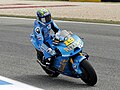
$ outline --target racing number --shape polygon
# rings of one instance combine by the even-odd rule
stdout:
[[[71,38],[67,38],[69,39],[64,42],[66,46],[67,46],[72,43],[74,42],[74,38],[70,37]]]

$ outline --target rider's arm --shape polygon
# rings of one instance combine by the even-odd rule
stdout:
[[[51,29],[56,33],[61,31],[60,30],[58,26],[56,25],[54,21],[52,21],[51,25]]]

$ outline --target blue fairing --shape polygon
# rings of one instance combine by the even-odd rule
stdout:
[[[57,46],[57,47],[62,54],[63,58],[64,57],[72,56],[80,52],[80,50],[81,52],[83,48],[81,47],[82,48],[78,47],[77,47],[68,51],[64,49],[68,48],[68,46],[67,46],[63,43],[59,43]],[[76,42],[81,41],[79,42],[83,44],[83,42],[77,35],[73,34],[72,37],[76,40],[73,42]]]
[[[80,67],[80,63],[87,57],[83,56],[79,55],[80,56],[76,56],[74,60],[74,64],[73,62],[72,66],[77,73],[80,74],[82,73],[82,71]],[[77,66],[76,67],[76,68],[73,67]]]
[[[69,69],[69,65],[70,61],[69,63],[70,57],[64,57],[61,56],[57,57],[54,61],[54,67],[58,69],[60,71],[61,71],[62,74],[69,76],[73,76],[73,72],[72,74],[70,67]],[[74,63],[72,65],[72,69],[73,67],[76,72],[77,74],[81,74],[82,72],[82,71],[79,65],[80,65],[81,61],[82,61],[86,58],[83,56],[77,55],[79,56],[76,56],[75,60],[74,58]],[[75,69],[74,67],[76,67]],[[78,78],[79,78],[79,77],[78,76]]]

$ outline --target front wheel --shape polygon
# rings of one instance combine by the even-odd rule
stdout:
[[[95,71],[91,65],[87,60],[83,60],[80,65],[80,69],[81,68],[83,73],[82,74],[81,78],[87,85],[94,86],[97,82],[97,76]]]

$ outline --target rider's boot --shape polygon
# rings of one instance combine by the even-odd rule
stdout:
[[[40,60],[42,60],[43,56],[44,56],[42,52],[37,50],[36,48],[37,55],[37,59]]]
[[[51,66],[51,57],[50,57],[46,59],[45,60],[46,68],[50,68]]]

